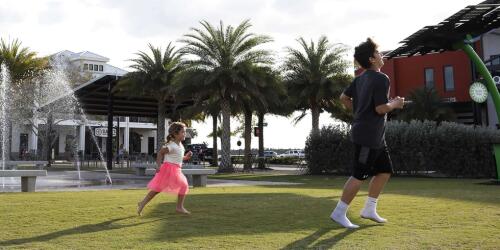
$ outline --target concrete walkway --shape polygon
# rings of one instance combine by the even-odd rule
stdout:
[[[94,171],[81,171],[80,174],[76,171],[48,171],[48,175],[43,177],[38,177],[36,183],[36,191],[76,191],[99,190],[139,189],[145,189],[152,176],[137,176],[133,174],[111,173],[112,185],[107,182],[106,174],[104,170],[98,170]],[[268,186],[273,185],[297,185],[302,183],[282,182],[258,181],[234,180],[208,179],[208,180],[207,187],[251,186],[264,185]],[[21,188],[21,182],[20,178],[14,177],[0,177],[0,192],[19,192]],[[270,169],[269,171],[258,171],[265,173],[271,173],[280,174]],[[285,171],[295,171],[292,169]]]

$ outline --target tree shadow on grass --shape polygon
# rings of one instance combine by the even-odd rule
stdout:
[[[314,239],[316,234],[320,236],[329,231],[343,228],[330,220],[329,216],[337,201],[331,198],[315,197],[290,193],[231,193],[227,194],[191,194],[186,202],[186,208],[193,213],[189,216],[174,215],[175,204],[173,202],[160,204],[145,210],[145,218],[168,216],[167,220],[162,221],[161,225],[152,237],[153,241],[175,241],[186,237],[249,236],[262,235],[268,233],[291,233],[299,231],[319,231],[308,237]],[[333,244],[353,232],[346,232],[320,243],[324,245]]]
[[[19,245],[28,243],[49,241],[61,237],[71,235],[91,233],[113,230],[116,230],[125,228],[138,226],[144,224],[152,223],[163,219],[150,220],[142,222],[130,224],[114,224],[131,218],[135,218],[137,216],[129,216],[127,217],[117,218],[99,223],[83,225],[72,228],[67,229],[33,237],[16,239],[0,242],[0,246],[6,246]]]
[[[332,229],[325,228],[319,229],[315,232],[301,239],[291,243],[281,249],[284,250],[290,250],[310,248],[315,249],[329,249],[336,245],[340,241],[349,235],[360,231],[364,229],[376,226],[381,226],[379,225],[362,225],[357,229],[346,229],[342,232],[330,238],[321,240],[322,241],[317,242],[316,241],[324,235],[331,231]]]
[[[495,204],[500,204],[500,196],[497,195],[500,190],[500,185],[476,185],[487,181],[483,179],[466,179],[444,178],[416,177],[394,176],[390,180],[384,189],[384,194],[392,194],[414,196],[427,198],[438,198]],[[344,184],[348,177],[347,176],[325,175],[292,175],[264,176],[252,175],[243,178],[249,180],[282,181],[302,183],[304,185],[290,185],[278,186],[278,188],[288,188],[295,189],[300,188],[311,189],[319,189],[342,190]],[[363,192],[367,190],[369,181],[368,179],[363,185],[361,191]],[[276,188],[276,186],[261,186],[263,187]]]

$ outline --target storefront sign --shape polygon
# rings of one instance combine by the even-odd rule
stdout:
[[[98,127],[100,128],[95,128],[95,136],[100,137],[107,137],[108,133],[108,128],[104,127]],[[113,133],[113,137],[117,136],[116,135],[116,130],[114,127],[112,133]]]

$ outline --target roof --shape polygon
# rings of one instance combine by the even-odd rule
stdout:
[[[86,114],[99,115],[108,115],[108,94],[109,84],[113,88],[120,78],[120,76],[112,75],[104,75],[80,85],[74,89],[74,94],[79,101],[82,108]],[[133,96],[129,94],[117,93],[113,94],[113,115],[118,116],[154,117],[158,117],[158,104],[157,100],[153,98]],[[167,106],[167,113],[169,113],[176,109],[180,109],[192,105],[192,102],[186,102],[179,104],[175,104],[173,100],[168,100],[163,104]],[[66,94],[58,97],[40,106],[42,107],[55,104],[60,100],[72,94],[73,93],[66,93]]]
[[[72,60],[80,60],[78,59],[91,60],[95,61],[108,62],[109,60],[109,58],[102,56],[92,52],[86,51],[82,51],[84,52],[75,53],[73,56]]]
[[[402,45],[398,48],[392,51],[385,56],[389,58],[441,52],[448,50],[454,50],[453,44],[463,40],[469,35],[476,37],[492,30],[500,27],[500,1],[485,1],[480,4],[468,6],[436,25],[424,27],[400,42]]]
[[[109,64],[107,64],[107,69],[105,70],[109,73],[115,73],[115,75],[122,76],[128,73],[128,71],[122,69]],[[98,71],[97,73],[99,73]]]

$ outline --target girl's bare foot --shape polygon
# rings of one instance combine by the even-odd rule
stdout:
[[[137,205],[137,212],[138,216],[142,216],[142,211],[144,207],[142,203],[143,202],[138,202]]]
[[[176,208],[176,212],[179,213],[187,215],[191,214],[189,211],[182,207],[183,208]]]

